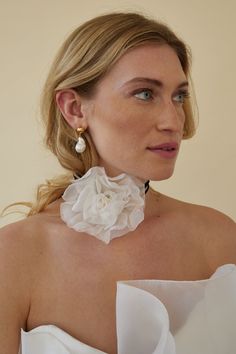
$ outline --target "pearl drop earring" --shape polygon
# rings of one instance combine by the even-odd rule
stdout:
[[[84,139],[80,136],[84,133],[85,129],[81,128],[78,128],[77,131],[79,135],[78,140],[75,146],[75,149],[77,153],[82,153],[84,152],[86,148],[86,144]]]

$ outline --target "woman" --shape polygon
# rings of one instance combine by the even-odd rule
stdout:
[[[190,138],[195,131],[190,98],[190,56],[185,44],[166,26],[137,14],[114,13],[92,19],[75,30],[63,44],[53,64],[44,89],[42,103],[42,115],[46,125],[46,143],[61,163],[70,173],[39,187],[37,201],[32,205],[27,219],[1,229],[0,266],[0,319],[0,333],[1,349],[4,354],[17,353],[21,342],[22,352],[35,354],[98,353],[146,354],[151,353],[233,353],[235,342],[234,319],[229,320],[228,313],[235,314],[236,304],[233,297],[236,291],[236,248],[235,225],[228,217],[214,210],[172,199],[149,188],[149,180],[161,180],[169,178],[172,174],[182,138]],[[223,310],[222,302],[228,302]]]

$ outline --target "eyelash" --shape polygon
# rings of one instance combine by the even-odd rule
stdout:
[[[153,99],[153,90],[152,90],[148,88],[142,88],[138,90],[136,90],[133,94],[134,96],[141,100],[148,101],[152,99]],[[143,92],[147,92],[149,93],[151,97],[150,97],[147,99],[137,97],[138,94],[145,93]]]
[[[136,90],[133,94],[134,96],[140,100],[147,101],[149,101],[153,99],[153,90],[148,88],[141,88],[143,89]],[[182,96],[182,100],[180,101],[175,101],[178,103],[183,104],[185,100],[186,99],[190,98],[190,95],[188,91],[184,90],[181,90],[173,97]],[[149,98],[142,98],[136,96],[139,94],[141,94],[145,92],[147,92],[151,95],[150,96]]]
[[[190,98],[190,96],[189,92],[185,90],[182,90],[178,92],[174,97],[178,96],[182,96],[183,98],[183,100],[179,102],[178,100],[177,103],[183,104],[186,99]]]

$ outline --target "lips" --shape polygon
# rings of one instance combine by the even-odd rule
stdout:
[[[177,155],[178,150],[179,146],[178,143],[174,142],[168,142],[159,145],[148,147],[148,151],[149,150],[154,153],[157,154],[163,158],[175,158]]]
[[[168,143],[165,143],[155,146],[148,147],[149,150],[157,150],[170,151],[174,151],[178,149],[178,143],[172,142]]]

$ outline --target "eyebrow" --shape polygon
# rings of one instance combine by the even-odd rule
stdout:
[[[164,86],[163,82],[159,80],[155,79],[148,78],[144,77],[136,77],[126,82],[124,85],[131,84],[129,83],[142,82],[152,84],[161,88]],[[188,81],[182,81],[177,87],[177,88],[181,88],[189,85]]]

